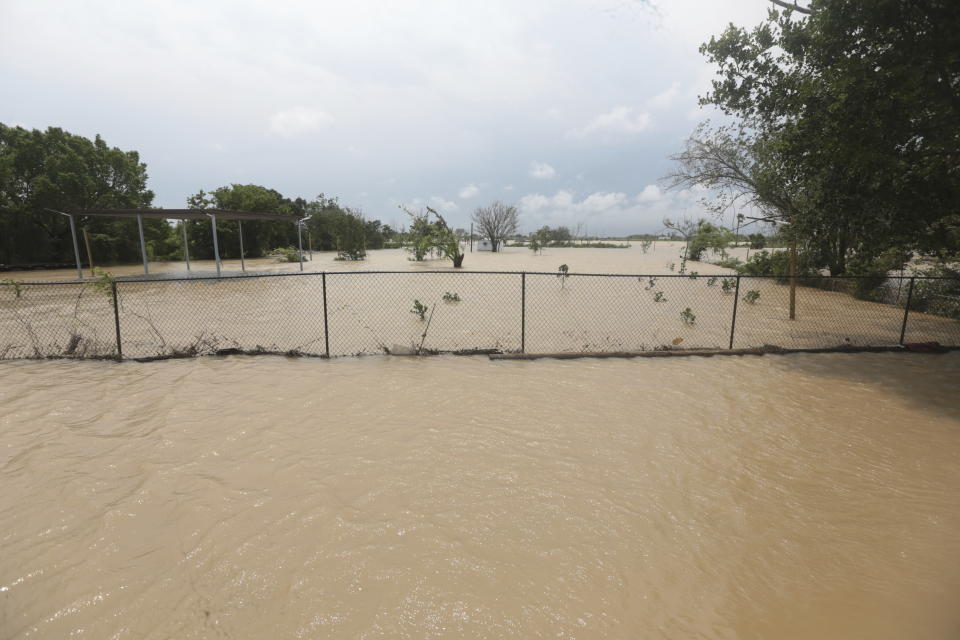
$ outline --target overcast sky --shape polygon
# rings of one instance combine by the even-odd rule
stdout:
[[[397,204],[437,206],[454,226],[468,226],[472,209],[500,198],[521,208],[521,230],[582,223],[591,234],[617,234],[658,230],[664,214],[697,216],[699,210],[694,193],[663,193],[656,183],[699,120],[716,116],[696,106],[714,74],[696,48],[731,22],[752,27],[762,21],[769,3],[764,0],[656,0],[655,8],[637,0],[340,1],[96,1],[0,0],[0,122],[32,128],[56,126],[87,137],[100,133],[110,145],[140,151],[159,207],[183,208],[190,193],[233,183],[256,183],[309,199],[322,192],[389,224],[406,221]]]

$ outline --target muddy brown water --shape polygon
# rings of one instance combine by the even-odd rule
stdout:
[[[0,639],[19,638],[960,638],[960,421],[960,352],[942,355],[846,354],[713,358],[499,362],[477,357],[304,359],[241,356],[144,363],[57,361],[0,362]]]

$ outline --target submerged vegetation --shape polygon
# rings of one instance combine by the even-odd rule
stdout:
[[[420,320],[425,320],[426,313],[429,308],[419,301],[421,300],[415,299],[413,303],[413,308],[409,311],[419,317]]]

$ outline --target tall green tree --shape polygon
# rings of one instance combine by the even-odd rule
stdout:
[[[101,208],[149,208],[155,195],[147,187],[147,172],[136,151],[126,151],[110,146],[98,135],[92,140],[54,127],[41,131],[0,124],[0,263],[72,262],[74,257],[69,222],[65,217],[45,210]],[[81,217],[79,223],[91,233],[95,261],[101,262],[138,261],[140,253],[136,220],[123,218]],[[144,224],[148,248],[153,257],[163,257],[176,251],[166,220],[148,219]]]
[[[759,157],[765,171],[804,199],[791,220],[792,231],[811,247],[821,250],[833,273],[843,273],[850,256],[876,257],[891,249],[912,249],[943,255],[956,254],[960,240],[960,3],[944,0],[872,0],[812,0],[808,15],[771,9],[765,22],[750,30],[732,26],[700,49],[720,69],[711,91],[700,101],[718,106],[750,131],[764,152]]]

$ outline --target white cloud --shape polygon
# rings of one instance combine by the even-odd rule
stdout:
[[[518,204],[518,208],[523,212],[536,212],[550,205],[550,198],[540,194],[528,194],[521,198]]]
[[[645,186],[641,193],[636,197],[637,201],[641,203],[648,202],[653,202],[659,200],[663,194],[657,185],[651,184]]]
[[[579,207],[585,211],[593,213],[600,213],[619,206],[627,200],[627,196],[623,193],[619,192],[614,193],[610,192],[599,192],[591,194],[580,203]]]
[[[551,165],[541,162],[532,162],[529,174],[532,177],[539,179],[551,179],[555,177],[557,171]]]
[[[269,129],[271,133],[287,138],[315,131],[333,122],[333,116],[326,112],[315,108],[300,106],[296,106],[291,108],[274,113],[269,118]]]
[[[468,199],[474,197],[479,193],[480,189],[476,185],[472,183],[460,189],[458,194],[461,199]]]
[[[596,191],[579,199],[574,191],[562,189],[551,195],[532,193],[523,196],[518,202],[523,229],[535,229],[545,225],[575,227],[580,224],[586,224],[601,233],[614,232],[629,233],[641,231],[654,231],[662,227],[663,217],[703,217],[705,213],[696,194],[689,190],[663,192],[654,184],[646,187],[641,194],[633,198],[622,192],[612,191]]]
[[[656,95],[647,102],[648,106],[653,109],[664,110],[672,106],[680,92],[680,86],[678,82],[674,82],[668,89]]]
[[[583,128],[569,131],[568,135],[575,138],[585,138],[595,136],[609,138],[619,138],[638,134],[648,129],[652,120],[649,114],[638,110],[633,107],[617,106],[607,112],[597,116]]]
[[[603,212],[620,206],[628,200],[626,194],[618,192],[594,192],[579,202],[576,201],[574,192],[567,190],[559,190],[552,196],[546,196],[538,193],[525,195],[519,200],[519,207],[520,211],[534,212],[546,209],[551,209],[584,214],[588,215]]]
[[[430,200],[433,206],[445,212],[454,212],[459,210],[459,206],[454,202],[446,199],[440,196],[434,195]]]

